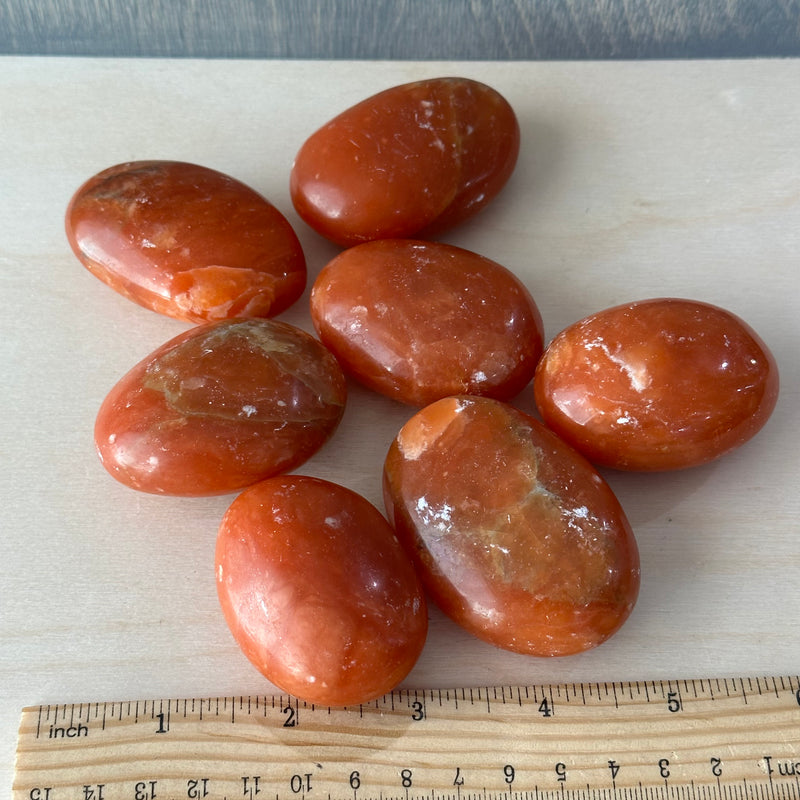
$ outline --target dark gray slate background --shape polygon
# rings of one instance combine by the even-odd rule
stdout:
[[[0,0],[0,54],[232,58],[303,58],[453,60],[707,58],[800,56],[800,0]]]

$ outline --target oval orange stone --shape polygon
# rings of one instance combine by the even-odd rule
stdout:
[[[538,656],[562,656],[587,650],[610,638],[629,616],[637,597],[640,577],[637,545],[626,517],[614,493],[588,462],[533,418],[504,403],[487,398],[461,396],[443,399],[421,410],[402,428],[388,452],[384,472],[384,489],[387,511],[400,539],[414,559],[428,594],[446,614],[474,635],[503,649]]]
[[[627,470],[657,471],[691,467],[717,458],[749,440],[762,428],[774,409],[779,391],[779,376],[775,359],[758,335],[742,320],[726,310],[702,302],[671,298],[662,298],[625,304],[594,314],[564,329],[549,345],[537,370],[534,385],[536,404],[546,424],[596,464]]]
[[[306,263],[300,243],[289,222],[270,202],[244,184],[222,173],[197,165],[170,161],[141,161],[116,165],[89,179],[73,196],[66,214],[66,233],[73,251],[88,270],[125,297],[145,307],[168,316],[195,323],[245,316],[272,317],[298,300],[306,285]]]
[[[382,514],[363,497],[337,484],[304,476],[275,477],[250,487],[235,499],[222,520],[216,547],[216,571],[218,594],[227,623],[245,655],[274,685],[308,702],[330,705],[349,705],[367,702],[393,689],[412,669],[423,647],[428,625],[425,597],[414,569]]]
[[[473,80],[455,77],[425,80],[394,87],[368,98],[337,116],[306,140],[297,155],[290,176],[291,197],[298,214],[320,234],[345,247],[373,239],[427,235],[453,226],[477,213],[497,195],[514,170],[520,147],[519,125],[511,105],[495,89]]]
[[[94,438],[101,461],[112,476],[129,487],[148,493],[195,496],[227,493],[301,465],[329,439],[342,417],[346,399],[345,377],[333,356],[314,337],[288,324],[272,320],[256,318],[209,323],[195,327],[164,344],[127,373],[107,395],[97,415]]]
[[[408,404],[422,406],[446,396],[465,393],[510,398],[530,382],[543,348],[542,320],[537,307],[524,285],[508,269],[471,251],[440,243],[399,239],[370,242],[351,248],[333,259],[318,275],[311,292],[311,315],[320,338],[350,374],[371,389]]]

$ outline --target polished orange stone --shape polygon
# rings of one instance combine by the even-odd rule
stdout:
[[[268,201],[246,185],[222,173],[198,165],[168,161],[141,161],[114,165],[91,178],[74,194],[66,213],[66,234],[73,251],[89,271],[128,299],[157,312],[194,323],[244,316],[270,317],[286,309],[300,297],[306,285],[306,263],[300,243],[288,220]]]
[[[716,459],[752,438],[765,425],[777,402],[779,378],[776,361],[760,337],[739,317],[707,303],[673,298],[658,298],[618,306],[592,315],[566,328],[550,343],[536,373],[534,385],[536,404],[546,424],[596,464],[627,470],[656,471],[690,467]]]
[[[429,596],[456,622],[481,639],[508,650],[538,656],[560,656],[581,652],[600,644],[617,631],[631,613],[638,594],[640,576],[638,550],[627,517],[609,486],[585,459],[530,416],[502,402],[487,398],[465,396],[442,399],[419,411],[403,427],[390,447],[383,472],[386,509],[402,543],[413,557]]]
[[[524,285],[507,269],[485,257],[464,249],[440,243],[397,239],[365,243],[344,251],[324,267],[311,289],[311,317],[323,343],[335,354],[346,371],[369,388],[405,403],[422,406],[448,395],[467,393],[510,399],[530,382],[543,348],[542,320],[537,306]]]
[[[220,526],[216,549],[216,574],[219,599],[228,625],[245,655],[277,687],[308,702],[330,705],[351,705],[367,702],[391,690],[406,677],[423,649],[428,626],[426,601],[416,573],[383,515],[364,498],[348,489],[326,481],[303,476],[275,477],[248,488],[232,502]]]
[[[519,152],[520,136],[518,121],[508,101],[492,88],[470,79],[451,77],[419,81],[390,88],[347,109],[308,138],[297,154],[290,176],[291,198],[299,215],[319,233],[344,247],[373,239],[427,235],[453,226],[476,214],[496,196],[513,172]]]
[[[329,439],[342,417],[346,399],[346,380],[335,358],[311,335],[280,321],[254,318],[202,324],[172,339],[136,365],[110,391],[100,408],[95,423],[95,442],[102,463],[112,476],[131,488],[150,493],[195,496],[227,493],[301,465]]]

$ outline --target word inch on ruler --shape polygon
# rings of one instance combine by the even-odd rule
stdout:
[[[799,676],[608,683],[584,683],[441,690],[397,690],[367,705],[334,709],[307,704],[287,696],[230,697],[47,705],[24,708],[19,731],[13,800],[224,800],[643,800],[800,800],[800,680]]]

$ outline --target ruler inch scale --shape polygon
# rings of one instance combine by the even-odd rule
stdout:
[[[306,800],[800,800],[800,675],[431,689],[398,689],[370,703],[344,708],[316,706],[286,695],[273,695],[49,704],[22,709],[12,800]]]

